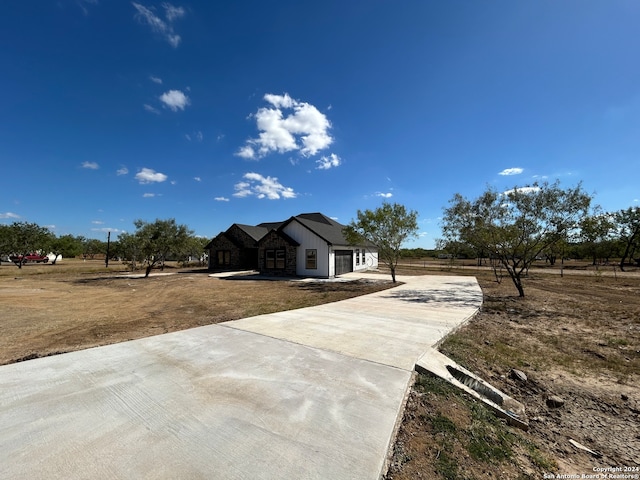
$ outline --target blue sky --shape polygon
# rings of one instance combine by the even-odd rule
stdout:
[[[106,239],[106,232],[134,231],[133,221],[174,218],[202,236],[212,237],[235,222],[249,224],[282,220],[299,213],[320,211],[346,225],[360,209],[374,209],[387,199],[419,212],[420,238],[408,246],[432,247],[439,234],[439,216],[455,192],[473,199],[489,185],[500,190],[556,178],[567,188],[580,182],[606,211],[638,205],[640,134],[640,3],[634,0],[445,1],[192,1],[188,2],[61,0],[5,3],[0,21],[0,176],[0,222],[28,221],[47,226],[56,233]]]

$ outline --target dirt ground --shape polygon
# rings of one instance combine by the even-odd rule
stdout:
[[[375,282],[360,281],[343,283],[327,282],[272,281],[263,279],[223,279],[210,277],[206,269],[164,269],[168,275],[132,278],[122,265],[111,265],[107,270],[100,261],[87,262],[66,260],[56,265],[29,264],[20,269],[4,261],[0,267],[0,365],[33,358],[71,351],[247,317],[336,301],[388,288],[392,285],[389,276]]]
[[[525,405],[530,427],[527,433],[494,418],[490,420],[480,414],[477,403],[444,382],[425,376],[419,377],[408,401],[387,479],[547,478],[601,474],[598,468],[620,467],[614,474],[638,475],[624,478],[640,478],[640,278],[632,274],[605,275],[588,271],[562,277],[533,271],[525,282],[525,299],[517,298],[514,286],[507,277],[499,285],[489,273],[477,271],[476,275],[484,293],[484,304],[481,311],[473,320],[443,343],[441,351]],[[513,368],[526,374],[526,382],[513,377]],[[571,441],[586,447],[594,453],[583,451]],[[564,404],[553,403],[552,397],[558,397]]]

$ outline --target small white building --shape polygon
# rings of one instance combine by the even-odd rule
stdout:
[[[283,222],[264,223],[254,226],[234,224],[226,231],[219,234],[206,247],[209,251],[209,266],[210,270],[256,269],[265,275],[293,275],[309,277],[331,278],[344,273],[378,268],[378,253],[374,245],[349,245],[342,232],[345,226],[320,213],[305,213],[290,218]]]

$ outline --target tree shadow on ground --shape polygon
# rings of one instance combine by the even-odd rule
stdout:
[[[479,307],[482,303],[482,293],[463,290],[437,289],[430,289],[428,290],[406,290],[392,291],[384,298],[390,298],[412,303],[437,304],[441,304],[448,307],[458,307],[462,308],[475,307]]]

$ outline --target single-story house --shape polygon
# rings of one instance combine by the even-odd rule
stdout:
[[[220,270],[253,269],[269,275],[296,276],[331,278],[343,273],[378,268],[378,254],[375,246],[369,244],[357,245],[349,245],[342,232],[345,226],[320,213],[304,213],[290,218],[282,222],[261,223],[255,226],[239,224],[234,224],[211,240],[205,248],[209,251],[209,270]]]

